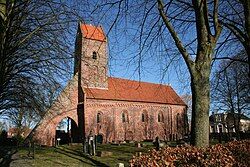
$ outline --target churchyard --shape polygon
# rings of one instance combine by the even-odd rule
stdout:
[[[250,140],[232,141],[227,143],[225,142],[219,145],[217,140],[210,141],[210,147],[202,148],[193,147],[182,142],[168,142],[164,145],[160,144],[162,147],[158,152],[152,142],[146,142],[140,143],[140,146],[136,143],[110,144],[97,144],[96,155],[92,156],[87,154],[83,154],[82,144],[73,144],[67,145],[67,144],[54,147],[46,147],[36,146],[33,153],[33,148],[23,147],[18,148],[14,146],[5,147],[0,147],[0,167],[33,167],[31,166],[39,167],[47,166],[48,167],[67,166],[74,167],[88,167],[92,166],[109,167],[118,166],[123,167],[130,166],[148,166],[153,167],[157,165],[160,166],[231,166],[250,166]]]
[[[88,155],[82,153],[82,144],[63,145],[55,147],[41,147],[35,146],[35,154],[34,160],[32,152],[28,157],[29,149],[23,147],[19,148],[17,152],[12,148],[9,153],[15,153],[11,157],[7,158],[7,162],[3,162],[3,158],[0,159],[0,166],[2,165],[14,167],[22,167],[33,166],[37,167],[52,166],[68,166],[73,167],[103,166],[101,167],[110,166],[116,166],[120,163],[122,163],[126,166],[129,166],[129,160],[135,155],[148,152],[148,150],[153,149],[154,147],[152,142],[145,142],[142,147],[137,147],[136,143],[128,143],[119,145],[109,144],[97,144],[96,156],[92,156]]]

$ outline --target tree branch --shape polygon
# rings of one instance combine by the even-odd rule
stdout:
[[[218,58],[213,58],[213,60],[227,60],[236,61],[248,64],[248,62],[241,59],[237,59],[229,57],[216,57]]]
[[[215,33],[214,37],[216,42],[218,39],[218,38],[220,35],[222,28],[220,22],[219,24],[218,15],[218,0],[215,0],[214,2],[213,17],[214,27]]]
[[[174,40],[177,47],[184,59],[190,71],[193,67],[194,62],[191,59],[189,54],[179,38],[172,25],[169,21],[166,15],[163,10],[164,10],[164,6],[162,0],[158,0],[157,3],[158,1],[158,9],[160,13],[161,18],[162,18],[164,23],[168,29],[171,35]]]
[[[226,23],[222,22],[222,24],[226,27],[232,32],[233,32],[233,33],[240,41],[244,46],[245,40],[246,38],[244,33],[236,26],[232,24],[228,23]]]

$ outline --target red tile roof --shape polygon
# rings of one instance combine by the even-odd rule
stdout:
[[[80,23],[80,28],[84,38],[96,40],[104,42],[106,41],[106,37],[104,32],[101,26],[94,26],[86,24]]]
[[[169,104],[186,105],[182,100],[170,86],[165,85],[142,82],[135,81],[123,79],[109,77],[108,80],[108,89],[89,88],[85,88],[85,91],[88,99],[93,99],[114,100],[130,101],[137,102],[149,102],[154,103]]]

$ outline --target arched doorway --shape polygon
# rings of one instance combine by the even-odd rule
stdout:
[[[79,139],[78,134],[79,134],[77,125],[75,121],[69,117],[65,117],[59,122],[56,128],[55,142],[56,145],[61,144],[59,145],[64,144],[75,143],[79,142]]]

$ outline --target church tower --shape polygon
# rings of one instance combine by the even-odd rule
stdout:
[[[80,23],[78,28],[75,46],[75,53],[74,74],[78,73],[80,77],[82,87],[105,89],[109,88],[108,87],[107,74],[107,64],[108,60],[107,51],[107,39],[103,30],[101,26],[95,26],[82,23]]]

